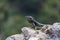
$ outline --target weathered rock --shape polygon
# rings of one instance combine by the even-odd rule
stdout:
[[[52,25],[46,25],[39,30],[35,30],[27,27],[24,27],[20,30],[22,30],[22,34],[18,34],[10,36],[5,40],[26,40],[24,39],[31,40],[60,40],[60,23],[55,23]]]
[[[33,29],[26,27],[25,27],[21,29],[23,34],[26,36],[28,36],[33,35],[36,31]]]
[[[31,36],[32,35],[37,32],[33,29],[26,27],[25,27],[21,29],[23,34],[24,34],[25,39],[29,39]]]
[[[53,25],[44,25],[41,29],[42,32],[46,33],[46,31],[50,29],[52,26]]]
[[[31,37],[34,37],[38,39],[39,40],[45,40],[50,38],[46,35],[46,34],[39,30],[37,30],[35,34],[31,35]]]
[[[54,37],[52,37],[56,39],[54,40],[60,40],[60,23],[54,23],[52,27],[51,27]]]
[[[55,23],[50,27],[49,28],[46,32],[49,36],[51,39],[56,40],[60,40],[60,23]]]
[[[34,37],[30,37],[29,40],[38,40],[39,38]]]
[[[22,31],[25,35],[25,38],[31,40],[45,40],[50,37],[47,36],[47,35],[40,30],[36,30],[25,27],[22,29]]]
[[[13,35],[6,38],[6,40],[24,40],[24,35],[22,34],[15,34],[17,35]]]

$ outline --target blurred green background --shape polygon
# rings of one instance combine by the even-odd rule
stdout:
[[[7,37],[14,34],[18,34],[21,33],[21,28],[23,27],[27,27],[31,25],[26,21],[25,16],[28,16],[26,15],[31,16],[32,16],[38,21],[45,24],[53,24],[55,22],[60,22],[60,0],[0,0],[0,40],[3,40]]]

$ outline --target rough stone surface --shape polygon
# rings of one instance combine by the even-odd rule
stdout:
[[[7,40],[24,40],[24,35],[22,34],[16,34],[11,36],[10,36],[5,39]]]
[[[22,34],[18,34],[7,37],[6,40],[60,40],[60,23],[55,23],[51,25],[47,25],[43,26],[40,30],[36,30],[26,27],[24,27],[20,30],[22,30]]]

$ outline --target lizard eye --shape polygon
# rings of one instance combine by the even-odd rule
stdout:
[[[27,20],[33,20],[33,17],[31,16],[26,16]]]
[[[32,19],[31,17],[30,19]]]
[[[33,20],[33,18],[28,18],[31,20]]]

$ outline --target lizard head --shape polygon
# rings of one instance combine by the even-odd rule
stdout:
[[[30,21],[34,20],[32,16],[25,16],[28,21]]]

